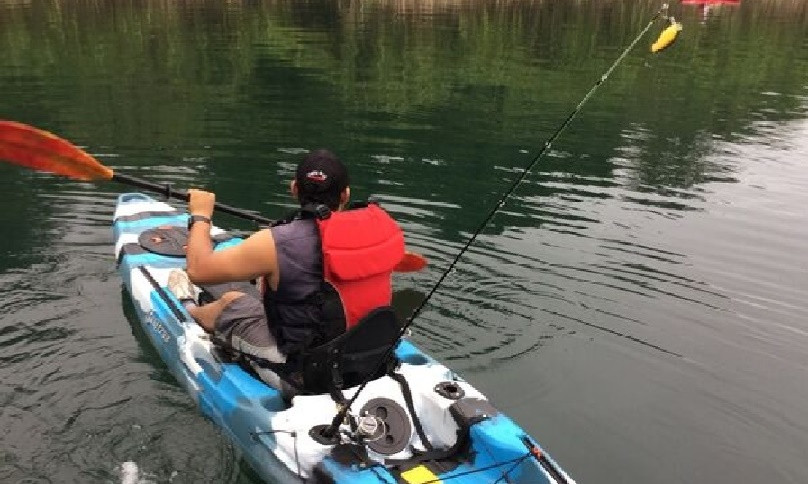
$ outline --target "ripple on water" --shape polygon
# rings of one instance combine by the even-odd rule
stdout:
[[[39,255],[41,262],[22,269],[10,269],[0,274],[3,294],[3,324],[0,328],[0,410],[3,435],[17,437],[3,439],[4,459],[10,465],[0,473],[3,482],[59,476],[60,482],[118,482],[113,462],[138,461],[143,475],[162,483],[174,474],[180,483],[212,479],[230,483],[239,472],[232,449],[216,429],[199,416],[193,403],[171,377],[154,378],[156,355],[144,350],[132,337],[133,328],[127,324],[118,304],[111,305],[103,301],[120,300],[120,281],[114,273],[114,259],[111,255],[109,221],[114,193],[99,199],[82,189],[56,195],[48,194],[40,198],[59,202],[46,233],[52,239]],[[182,479],[174,473],[183,468]]]
[[[628,229],[648,223],[637,219],[638,212],[657,220],[681,217],[683,212],[702,210],[703,196],[690,190],[674,190],[664,193],[649,192],[641,197],[601,179],[581,180],[553,172],[550,179],[551,196],[515,196],[513,204],[518,210],[505,209],[496,215],[492,227],[507,226],[499,237],[481,236],[458,266],[457,272],[449,276],[431,305],[432,309],[417,330],[439,356],[451,360],[473,359],[484,362],[512,358],[534,350],[553,339],[585,330],[618,337],[675,355],[644,335],[653,333],[653,321],[634,316],[626,308],[637,304],[637,298],[647,300],[672,298],[720,311],[716,302],[727,297],[688,273],[690,268],[686,255],[636,239]],[[433,256],[443,263],[451,260],[462,244],[443,244],[437,252],[433,244]],[[612,231],[607,222],[623,229]],[[607,205],[603,200],[618,200]],[[463,348],[461,353],[452,348]]]

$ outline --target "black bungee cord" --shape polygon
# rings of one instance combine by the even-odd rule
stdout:
[[[383,366],[396,347],[398,343],[437,290],[459,261],[496,214],[504,205],[507,200],[521,184],[537,163],[550,149],[553,143],[569,125],[584,105],[591,97],[600,85],[604,83],[615,69],[653,25],[656,20],[668,9],[668,3],[663,3],[644,28],[601,77],[594,84],[573,110],[556,130],[544,143],[540,151],[536,154],[485,217],[433,286],[402,327],[397,338],[387,349],[378,362],[373,372],[362,383],[358,389],[346,404],[342,406],[330,425],[321,432],[324,437],[332,438],[358,396]]]

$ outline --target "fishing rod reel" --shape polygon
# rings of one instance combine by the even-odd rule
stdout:
[[[311,428],[309,433],[312,438],[319,443],[325,445],[335,445],[341,443],[343,437],[348,441],[358,443],[370,443],[378,441],[387,434],[388,427],[385,421],[379,417],[366,412],[358,417],[351,414],[346,415],[342,428],[330,435],[328,431],[330,426],[326,425],[319,425]]]
[[[332,430],[330,425],[319,425],[312,428],[309,434],[315,441],[323,445],[335,446],[344,443],[358,444],[375,453],[379,459],[398,453],[406,449],[413,435],[413,427],[408,413],[396,400],[380,397],[369,400],[359,411],[358,414],[347,413],[336,432]]]
[[[360,440],[364,442],[369,443],[377,441],[386,435],[387,431],[387,425],[384,420],[374,415],[367,414],[360,416],[357,420],[357,427],[354,435]]]

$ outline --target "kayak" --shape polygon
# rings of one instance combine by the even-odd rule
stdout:
[[[339,409],[332,393],[286,395],[262,382],[243,366],[228,360],[203,329],[198,325],[166,287],[170,271],[185,267],[182,239],[189,215],[139,192],[119,196],[113,222],[117,266],[143,329],[174,376],[197,403],[203,415],[217,424],[261,477],[269,482],[355,483],[505,483],[574,483],[525,431],[491,405],[481,393],[449,369],[404,339],[395,347],[396,367],[371,381],[357,397],[346,420],[328,440],[321,430],[330,424]],[[210,229],[215,251],[242,242],[216,226]],[[359,386],[344,389],[344,395],[351,397]]]
[[[117,266],[144,331],[176,379],[196,402],[201,412],[221,429],[251,466],[266,482],[357,483],[564,483],[575,483],[566,472],[540,447],[536,440],[495,407],[474,386],[403,338],[395,349],[395,364],[382,375],[370,380],[357,397],[339,431],[327,436],[323,431],[337,415],[338,405],[333,393],[286,395],[259,380],[249,369],[228,359],[167,288],[169,272],[185,267],[182,236],[187,237],[187,214],[141,193],[126,193],[118,198],[113,224]],[[215,226],[210,230],[216,251],[234,245],[242,240]],[[353,397],[360,385],[341,389],[345,397]]]

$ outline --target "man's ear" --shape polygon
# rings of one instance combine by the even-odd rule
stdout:
[[[348,186],[341,192],[340,197],[340,206],[344,206],[343,207],[347,205],[350,198],[350,187]]]

